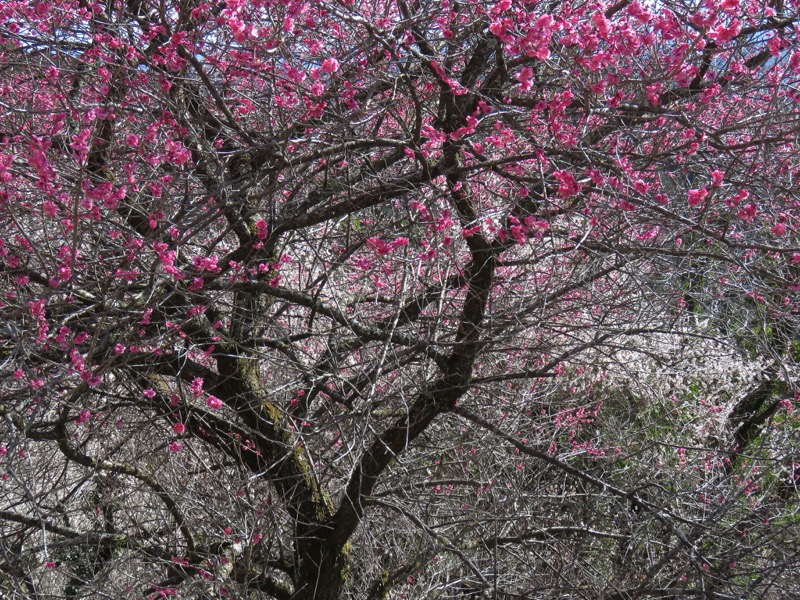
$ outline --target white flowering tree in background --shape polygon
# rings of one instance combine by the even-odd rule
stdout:
[[[8,598],[503,598],[784,598],[800,594],[799,416],[794,412],[800,275],[798,220],[800,63],[798,6],[781,0],[636,1],[242,0],[6,0],[0,6],[0,590]]]

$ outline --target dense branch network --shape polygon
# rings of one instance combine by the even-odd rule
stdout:
[[[0,588],[19,597],[114,595],[301,599],[433,597],[742,598],[797,592],[798,438],[793,410],[800,252],[798,241],[799,14],[783,2],[602,2],[341,0],[14,2],[0,5],[0,471]]]

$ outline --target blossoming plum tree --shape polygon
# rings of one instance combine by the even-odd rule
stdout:
[[[6,0],[0,4],[0,472],[0,585],[10,597],[205,597],[303,599],[365,598],[775,598],[800,593],[797,478],[800,453],[793,409],[799,290],[800,5],[782,0],[663,1],[301,0]]]

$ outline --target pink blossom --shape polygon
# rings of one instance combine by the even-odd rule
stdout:
[[[791,54],[789,64],[789,68],[792,72],[796,74],[800,73],[800,51],[796,51]]]
[[[184,433],[186,428],[184,424],[180,423],[175,423],[172,427],[172,428],[175,433],[175,434],[180,435]]]
[[[385,256],[391,253],[391,247],[384,240],[374,237],[370,237],[367,242],[368,246],[375,250],[378,255]]]
[[[327,58],[322,64],[321,70],[324,73],[330,74],[338,71],[340,67],[339,61],[335,58]]]
[[[57,205],[51,201],[47,200],[43,202],[43,211],[46,216],[51,217],[55,217],[59,215],[59,209]]]
[[[772,233],[777,236],[784,236],[787,231],[787,226],[783,223],[778,223],[771,228]]]
[[[552,174],[558,181],[560,185],[556,194],[561,198],[567,198],[576,195],[582,190],[582,186],[577,182],[575,178],[571,173],[561,170],[563,171],[556,171]]]
[[[475,225],[475,226],[462,229],[462,233],[463,237],[467,238],[471,237],[482,230],[481,225]]]
[[[167,152],[167,157],[169,161],[175,164],[180,165],[186,164],[191,158],[191,153],[189,149],[185,148],[180,141],[167,140],[165,144]]]
[[[520,82],[520,89],[523,91],[528,91],[532,88],[533,82],[533,68],[526,66],[521,69],[520,73],[516,75],[516,79]]]
[[[645,24],[650,22],[653,18],[652,14],[642,7],[641,3],[635,1],[628,7],[627,12],[641,23]]]
[[[506,11],[510,8],[512,4],[511,0],[501,0],[490,10],[494,14],[498,14]]]
[[[750,221],[755,218],[758,208],[756,204],[750,203],[737,213],[738,217],[746,221]]]
[[[261,218],[256,224],[258,238],[262,240],[268,238],[268,225],[266,221]]]
[[[690,190],[688,196],[688,202],[690,206],[697,206],[701,204],[706,198],[709,194],[708,188],[702,187],[704,188]]]
[[[597,30],[601,37],[605,38],[609,35],[611,26],[611,22],[605,17],[603,13],[597,11],[592,17],[592,22],[596,25]]]
[[[207,405],[211,408],[215,410],[222,408],[223,404],[222,400],[212,395],[207,398]]]
[[[221,271],[221,267],[218,266],[218,260],[216,256],[212,256],[210,257],[194,257],[193,262],[194,266],[200,271],[207,271],[213,273],[217,273]]]
[[[736,194],[728,199],[727,198],[725,202],[729,207],[733,208],[739,205],[742,201],[747,199],[750,195],[747,190],[741,190]]]
[[[497,36],[502,38],[506,33],[506,29],[503,23],[496,20],[491,23],[490,28],[491,33]]]
[[[179,442],[178,441],[174,441],[169,444],[169,450],[174,453],[179,453],[182,449],[183,445]]]
[[[721,25],[713,31],[709,33],[709,37],[720,44],[733,40],[740,32],[742,27],[742,22],[735,18],[729,27],[725,27]]]

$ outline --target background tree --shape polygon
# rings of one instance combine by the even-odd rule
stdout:
[[[0,281],[2,401],[0,583],[11,597],[210,597],[304,599],[415,597],[776,598],[798,594],[798,419],[793,411],[798,299],[798,9],[793,3],[728,0],[702,2],[382,1],[303,2],[296,0],[37,2],[8,0],[0,5]]]

